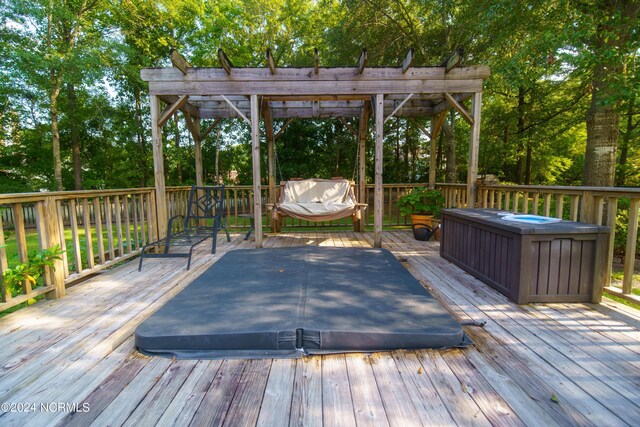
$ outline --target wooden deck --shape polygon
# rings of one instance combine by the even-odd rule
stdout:
[[[0,319],[0,402],[21,411],[0,413],[0,426],[33,426],[262,425],[341,425],[465,425],[543,426],[560,425],[638,425],[640,418],[640,314],[610,301],[598,306],[583,304],[555,304],[518,306],[438,256],[438,243],[415,242],[407,231],[384,233],[384,244],[461,321],[486,321],[486,327],[464,326],[476,345],[463,350],[429,351],[401,351],[390,353],[336,355],[298,359],[226,360],[181,361],[140,355],[135,349],[132,335],[136,326],[229,250],[253,246],[236,234],[230,244],[221,238],[216,256],[206,255],[208,244],[202,245],[190,272],[185,271],[183,259],[147,260],[140,274],[134,261],[112,269],[70,289],[67,298],[40,303]],[[307,245],[370,247],[373,236],[349,232],[284,234],[264,240],[267,247]]]

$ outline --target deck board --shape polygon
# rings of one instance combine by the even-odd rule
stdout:
[[[208,253],[208,244],[196,248],[191,271],[186,271],[183,260],[148,260],[139,274],[135,260],[100,274],[68,290],[67,298],[39,303],[0,319],[0,402],[88,403],[89,412],[45,411],[0,413],[0,425],[25,427],[47,425],[194,425],[308,425],[403,425],[634,425],[640,417],[640,314],[608,299],[601,304],[540,304],[519,306],[438,256],[438,243],[413,241],[410,231],[384,232],[383,243],[459,321],[487,321],[484,327],[464,326],[476,345],[468,349],[409,351],[305,357],[301,359],[221,360],[186,361],[142,356],[135,350],[132,336],[137,326],[229,250],[254,246],[237,234],[229,244],[221,237],[216,255]],[[269,236],[264,241],[265,248],[305,246],[371,247],[373,239],[370,233],[310,231]]]

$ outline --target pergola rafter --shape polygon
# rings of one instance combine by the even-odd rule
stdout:
[[[432,122],[430,133],[422,125],[420,129],[431,137],[432,157],[436,139],[447,112],[453,108],[471,125],[468,183],[469,202],[474,202],[479,138],[480,104],[483,82],[490,74],[489,68],[482,65],[459,67],[462,51],[456,51],[439,67],[414,67],[414,49],[409,51],[399,67],[368,67],[367,49],[363,49],[355,67],[320,67],[319,54],[315,49],[312,67],[277,67],[270,50],[265,53],[265,68],[239,68],[233,67],[227,55],[219,48],[218,59],[222,68],[195,68],[174,49],[171,53],[173,68],[148,68],[141,71],[141,78],[148,82],[151,100],[156,186],[158,206],[164,206],[164,177],[162,171],[162,140],[161,127],[176,111],[184,111],[187,125],[198,145],[220,120],[228,118],[240,118],[250,123],[252,130],[252,158],[259,164],[254,164],[254,203],[257,247],[262,244],[259,151],[259,119],[265,119],[269,157],[269,198],[275,198],[275,170],[272,157],[275,141],[290,121],[299,118],[359,118],[358,137],[360,150],[359,165],[359,201],[364,202],[364,151],[369,115],[376,118],[375,200],[374,207],[375,245],[381,245],[382,211],[382,146],[384,122],[393,116],[412,119],[431,116]],[[214,123],[200,135],[201,119],[213,119]],[[166,212],[158,215],[160,234],[166,227]],[[273,127],[273,120],[286,120],[286,124],[275,134]],[[432,159],[429,185],[435,185],[435,166]],[[472,98],[471,112],[467,110],[463,102]],[[160,110],[160,102],[167,104],[167,108]],[[202,186],[201,172],[197,183]]]

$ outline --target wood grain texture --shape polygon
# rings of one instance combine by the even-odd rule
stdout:
[[[519,306],[438,256],[438,242],[416,242],[408,231],[386,232],[383,247],[391,250],[458,320],[488,320],[484,328],[464,327],[476,346],[461,350],[401,351],[369,355],[357,354],[306,357],[298,360],[285,359],[185,361],[142,356],[135,350],[132,336],[136,326],[229,250],[253,246],[237,233],[229,244],[221,236],[215,256],[206,247],[197,249],[192,270],[187,272],[170,262],[150,263],[143,273],[137,273],[135,262],[121,265],[68,290],[67,298],[39,303],[0,319],[0,401],[88,402],[92,410],[85,413],[0,413],[2,426],[81,425],[408,425],[630,425],[640,417],[640,314],[607,299],[603,304],[558,304]],[[373,233],[311,231],[303,233],[286,233],[264,239],[264,247],[292,247],[306,245],[371,248],[374,242]],[[500,267],[483,258],[486,263],[497,272]],[[488,244],[501,245],[497,239]]]

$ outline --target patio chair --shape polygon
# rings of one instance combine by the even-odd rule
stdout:
[[[216,254],[217,233],[220,229],[224,229],[228,242],[230,242],[230,237],[224,222],[224,185],[220,186],[191,186],[186,215],[176,215],[169,219],[166,237],[144,246],[141,252],[139,266],[139,271],[141,271],[143,260],[147,258],[157,258],[180,257],[188,258],[187,270],[190,269],[191,258],[194,247],[208,238],[212,238],[211,254]],[[187,252],[174,250],[177,248],[188,248]]]

